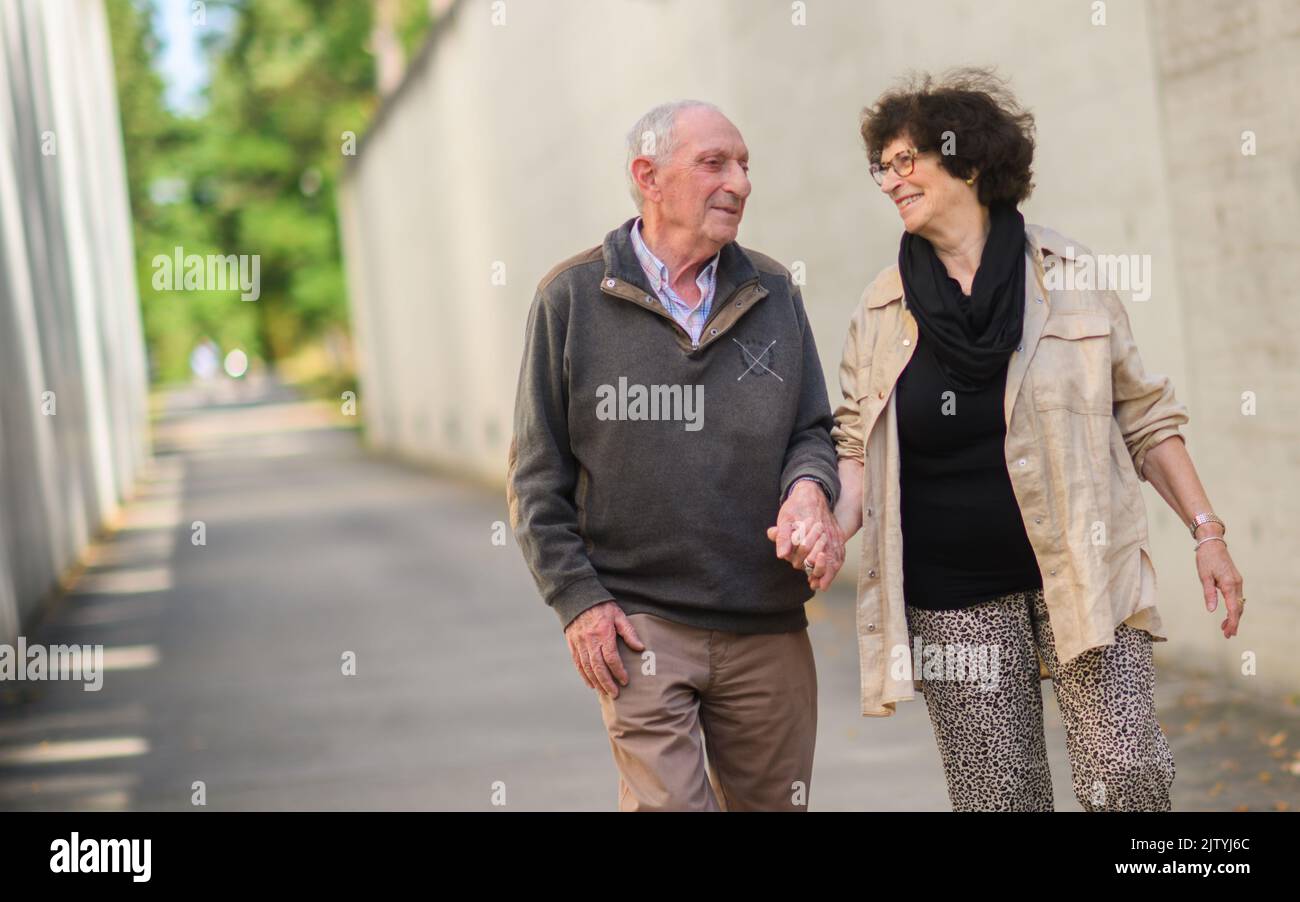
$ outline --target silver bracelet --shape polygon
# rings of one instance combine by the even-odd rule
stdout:
[[[1211,535],[1195,541],[1195,550],[1200,548],[1198,546],[1210,541],[1220,541],[1227,545],[1226,540],[1220,535]]]

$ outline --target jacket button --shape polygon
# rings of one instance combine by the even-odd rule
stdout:
[[[710,335],[715,335],[715,337],[718,333],[718,329],[711,329],[710,331]]]
[[[874,632],[877,626],[873,623],[869,623],[865,626],[868,632]]]
[[[616,283],[614,279],[608,279],[605,283],[607,287],[614,287]]]
[[[1039,297],[1035,299],[1037,303],[1043,303],[1043,299],[1040,297]]]
[[[869,578],[875,578],[877,572],[873,569],[869,569],[868,574]]]
[[[1057,574],[1055,569],[1050,569],[1049,571],[1049,575],[1053,576]]]
[[[869,506],[865,511],[866,515],[869,517],[873,515],[873,511]]]
[[[885,396],[885,392],[882,390],[878,392],[878,399],[883,399]]]
[[[1035,524],[1041,524],[1042,522],[1042,517],[1037,515],[1034,519]]]
[[[1018,345],[1016,350],[1018,351],[1022,351],[1023,349],[1023,344],[1019,345]]]
[[[647,294],[644,298],[644,302],[648,304],[652,301],[651,297]]]
[[[903,346],[910,346],[910,339],[909,339],[904,338],[902,342]]]
[[[1022,467],[1026,466],[1027,462],[1026,459],[1023,458],[1018,461],[1018,465]]]

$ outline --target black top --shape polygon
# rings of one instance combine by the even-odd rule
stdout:
[[[973,393],[949,388],[933,352],[920,340],[896,385],[900,468],[905,604],[928,609],[962,608],[1012,592],[1042,587],[1041,575],[1012,488],[1004,456],[1006,427],[1003,413],[1007,366],[989,383]]]

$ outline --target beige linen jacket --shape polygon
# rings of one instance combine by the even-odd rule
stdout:
[[[1156,580],[1149,550],[1145,508],[1139,485],[1146,453],[1188,422],[1186,407],[1176,400],[1168,377],[1145,373],[1124,307],[1114,290],[1047,290],[1049,270],[1052,285],[1085,285],[1088,249],[1044,227],[1027,225],[1024,339],[1009,361],[1004,407],[1007,424],[1005,455],[1011,482],[1040,571],[1059,661],[1066,662],[1090,648],[1112,644],[1115,627],[1122,621],[1162,641],[1167,638],[1156,609]],[[919,687],[919,671],[914,675],[903,596],[899,451],[894,386],[916,345],[917,331],[896,265],[887,268],[868,286],[850,323],[839,373],[843,396],[832,432],[839,457],[864,463],[863,537],[856,607],[863,716],[888,716]]]

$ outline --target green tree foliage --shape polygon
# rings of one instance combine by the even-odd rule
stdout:
[[[195,117],[174,114],[164,105],[162,81],[153,66],[160,47],[144,0],[107,0],[127,161],[145,331],[156,380],[186,379],[188,354],[200,337],[211,336],[222,348],[241,347],[253,357],[281,360],[331,329],[347,329],[347,308],[334,192],[344,164],[343,134],[361,135],[377,108],[374,60],[370,52],[373,6],[360,0],[209,0],[202,8],[203,21],[194,23],[211,64],[204,111]],[[188,254],[259,254],[261,299],[241,302],[238,292],[161,292],[153,287],[155,255],[171,256],[178,245]],[[428,30],[427,0],[402,0],[398,7],[397,35],[410,55]]]

